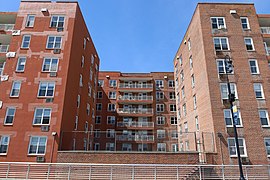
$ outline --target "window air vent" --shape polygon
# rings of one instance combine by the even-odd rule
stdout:
[[[53,52],[55,54],[60,54],[61,53],[61,49],[54,49]]]
[[[56,77],[57,76],[57,72],[50,72],[50,77]]]
[[[46,103],[48,103],[53,102],[54,98],[46,98]]]
[[[45,162],[45,157],[43,156],[37,156],[36,158],[36,162]]]
[[[41,127],[41,131],[44,132],[48,132],[49,130],[49,126],[47,125],[42,125]]]

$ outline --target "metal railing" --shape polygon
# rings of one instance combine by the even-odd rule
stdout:
[[[8,52],[9,45],[0,45],[0,53],[4,53]]]
[[[154,141],[154,136],[152,135],[118,135],[117,137],[116,135],[116,140],[123,141]]]
[[[261,27],[261,33],[264,34],[270,34],[270,27]]]
[[[120,127],[154,127],[154,122],[117,122],[117,126]]]
[[[118,108],[117,111],[117,113],[124,114],[153,114],[153,108]]]
[[[153,100],[153,96],[118,96],[118,100],[123,100],[136,101],[151,100]]]
[[[14,24],[0,24],[0,30],[11,31],[14,29]]]
[[[149,84],[137,84],[133,83],[135,84],[130,84],[120,83],[119,86],[119,88],[153,88],[153,84],[147,83]]]
[[[204,180],[228,180],[239,179],[238,166],[232,165],[196,165],[174,164],[103,164],[69,163],[37,163],[15,162],[0,162],[0,179],[65,179],[69,180],[73,179],[88,180],[100,179],[105,180],[117,180],[121,179],[132,180],[151,180],[155,179],[170,180],[191,179]],[[245,179],[254,180],[256,179],[261,180],[266,180],[270,179],[269,173],[270,167],[269,165],[244,165],[243,167]]]

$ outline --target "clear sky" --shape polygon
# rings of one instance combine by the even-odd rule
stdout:
[[[143,72],[166,71],[173,71],[173,59],[183,37],[196,6],[197,2],[249,2],[254,3],[258,14],[270,14],[270,0],[182,0],[78,0],[92,38],[101,60],[101,65],[100,70],[109,70],[127,72]],[[17,11],[20,0],[0,0],[0,11]]]

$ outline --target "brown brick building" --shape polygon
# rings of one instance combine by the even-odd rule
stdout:
[[[91,142],[79,142],[73,141],[72,137],[67,136],[63,136],[63,132],[69,131],[90,131],[95,114],[95,98],[97,84],[99,65],[99,59],[77,2],[26,1],[22,1],[18,12],[14,13],[0,13],[0,73],[1,77],[0,90],[0,161],[46,161],[44,162],[56,161],[58,148],[61,141],[61,146],[66,149],[79,148],[91,148]]]
[[[175,99],[174,84],[174,79],[173,72],[130,73],[126,73],[107,71],[103,71],[99,73],[99,86],[97,92],[97,102],[96,106],[97,114],[95,124],[94,150],[119,151],[154,151],[173,152],[178,151],[177,138],[177,123]]]
[[[236,96],[236,100],[235,104],[238,109],[238,115],[237,128],[242,159],[244,164],[268,164],[270,155],[270,123],[269,119],[270,97],[270,88],[269,84],[270,72],[269,65],[270,55],[270,15],[258,15],[253,4],[223,3],[199,3],[195,11],[184,38],[176,54],[174,62],[175,68],[176,94],[176,101],[178,113],[178,117],[180,121],[178,128],[180,132],[185,130],[191,132],[197,132],[197,145],[198,149],[201,153],[201,158],[204,162],[204,154],[212,149],[212,144],[214,144],[213,150],[216,154],[214,159],[216,163],[236,164],[237,160],[230,108],[228,101],[227,77],[231,83],[231,90]],[[232,74],[226,74],[224,61],[226,55],[232,60],[234,67]],[[189,148],[188,139],[183,138],[179,138],[179,148],[184,151]],[[213,134],[214,141],[204,141],[205,133]]]

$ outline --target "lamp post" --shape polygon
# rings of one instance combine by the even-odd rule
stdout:
[[[228,94],[229,104],[230,102],[231,117],[233,121],[233,125],[235,138],[236,149],[238,160],[239,169],[240,173],[240,180],[245,180],[243,173],[241,158],[240,153],[238,137],[236,125],[236,121],[237,117],[235,120],[233,113],[233,103],[235,100],[235,94],[231,93],[230,82],[229,83],[229,78],[228,74],[233,72],[233,67],[232,62],[229,56],[227,55],[226,55],[224,60],[225,62],[225,66],[227,77],[227,82]]]

